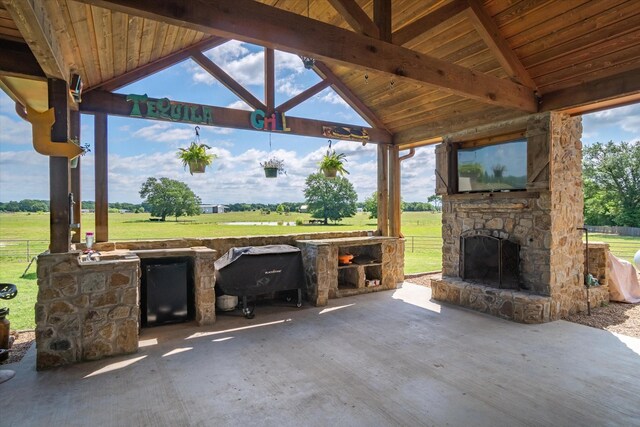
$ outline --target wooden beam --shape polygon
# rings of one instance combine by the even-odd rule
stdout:
[[[83,2],[224,37],[228,37],[322,60],[331,60],[360,70],[374,70],[394,76],[398,80],[405,79],[489,104],[532,112],[537,111],[537,103],[532,90],[507,80],[499,79],[435,58],[430,57],[411,50],[362,35],[274,7],[249,0],[204,0],[197,2],[186,0],[167,0],[160,2],[153,0],[79,0]]]
[[[274,110],[275,104],[275,59],[274,50],[269,48],[264,48],[264,84],[265,98],[266,110],[270,112]]]
[[[362,118],[373,127],[384,130],[388,132],[386,125],[381,121],[373,111],[352,92],[350,88],[337,77],[326,64],[316,61],[314,69],[321,77],[330,82],[332,87],[355,111],[359,113]]]
[[[388,217],[388,188],[389,183],[388,176],[389,171],[388,158],[389,146],[380,144],[378,145],[377,162],[378,169],[377,172],[377,220],[378,234],[382,236],[389,236]]]
[[[455,0],[408,24],[396,31],[392,35],[392,43],[399,45],[403,45],[413,40],[427,31],[466,11],[468,7],[466,0]]]
[[[331,82],[326,79],[319,82],[285,102],[276,107],[275,110],[279,112],[286,112],[308,99],[320,92],[331,85]]]
[[[45,0],[3,0],[3,4],[5,8],[11,15],[16,26],[31,49],[42,69],[48,77],[65,80],[69,79],[69,72],[68,65],[65,61],[63,55],[59,42],[56,38],[56,33],[52,27],[50,19],[46,10]]]
[[[375,38],[379,38],[380,33],[378,28],[358,4],[355,0],[329,0],[329,2],[338,13],[342,16],[352,29],[359,33]]]
[[[392,4],[391,0],[374,0],[373,5],[374,13],[374,21],[379,33],[379,39],[390,43],[392,39]]]
[[[71,237],[71,243],[79,243],[81,240],[82,229],[81,228],[81,205],[82,201],[81,192],[81,164],[82,156],[77,158],[77,166],[70,169],[70,175],[71,187],[70,191],[73,195],[74,201],[75,203],[72,208],[73,223],[78,225],[73,229],[74,233]],[[70,111],[70,125],[69,134],[70,138],[76,138],[80,143],[81,139],[81,125],[80,127],[81,116],[78,111]]]
[[[389,144],[392,136],[386,131],[374,128],[363,127],[355,125],[286,116],[287,125],[291,130],[290,134],[326,138],[323,132],[323,126],[332,127],[336,126],[362,129],[367,132],[370,138],[369,142]],[[132,103],[126,101],[126,95],[117,94],[103,91],[93,91],[83,95],[83,101],[80,105],[81,113],[98,114],[105,114],[130,117]],[[243,110],[239,110],[213,106],[205,106],[212,111],[213,122],[212,126],[225,127],[248,130],[257,130],[252,127],[250,118],[251,112]],[[180,102],[180,104],[197,106],[198,105]],[[157,118],[157,120],[172,121],[168,119]],[[332,136],[333,140],[342,138]]]
[[[467,0],[469,5],[469,11],[468,15],[476,30],[485,42],[504,70],[514,79],[518,82],[532,89],[536,90],[536,85],[525,68],[515,53],[501,34],[497,25],[489,14],[488,14],[479,0]]]
[[[50,253],[67,253],[70,249],[70,213],[68,200],[70,187],[69,170],[69,160],[65,157],[56,157],[50,156],[49,161],[50,214]],[[68,85],[64,79],[48,79],[48,97],[49,107],[55,109],[55,121],[51,129],[51,142],[67,143],[69,124],[68,117]]]
[[[265,110],[266,106],[241,85],[224,71],[224,70],[214,63],[207,57],[203,53],[195,50],[192,54],[192,59],[242,100],[255,109],[260,109]]]
[[[0,40],[0,74],[7,76],[17,77],[40,80],[46,80],[46,76],[27,44],[1,39]]]
[[[104,82],[85,89],[85,93],[94,90],[114,91],[167,68],[189,58],[196,51],[204,51],[224,43],[229,40],[214,36],[201,41],[191,46],[163,57],[159,59],[139,67],[129,72],[124,73]]]
[[[95,242],[107,242],[109,237],[108,216],[108,116],[105,114],[96,114],[94,120],[94,143],[95,165]]]
[[[618,74],[613,76],[587,82],[568,88],[544,94],[541,99],[541,111],[566,111],[572,114],[582,114],[596,111],[606,108],[612,108],[640,101],[640,70],[636,69]]]

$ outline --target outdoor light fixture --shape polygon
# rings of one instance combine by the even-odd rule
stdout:
[[[71,79],[69,85],[69,91],[75,102],[80,103],[81,101],[81,97],[83,86],[82,77],[78,74],[72,74]]]

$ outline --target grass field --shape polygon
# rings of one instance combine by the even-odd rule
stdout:
[[[199,237],[221,237],[228,236],[292,234],[306,232],[364,230],[375,230],[377,220],[369,218],[364,212],[335,225],[308,225],[310,214],[279,215],[275,213],[265,214],[256,211],[205,215],[164,222],[150,222],[148,214],[109,214],[110,240],[128,240],[158,238]],[[37,283],[34,263],[25,278],[21,278],[30,257],[46,249],[49,232],[49,213],[35,214],[17,213],[13,214],[0,214],[0,283],[15,283],[19,288],[19,297],[9,301],[2,301],[0,305],[11,307],[10,320],[14,329],[28,329],[34,327],[34,307],[37,291]],[[402,231],[405,237],[405,274],[439,270],[441,263],[441,220],[439,214],[423,212],[405,212],[402,216]],[[629,261],[640,247],[640,238],[625,237],[597,234],[590,234],[590,241],[608,241],[613,253]],[[276,225],[234,225],[226,224],[235,222],[284,223],[295,222],[301,220],[305,224],[300,226]],[[93,231],[94,214],[82,214],[83,231]],[[29,240],[29,257],[25,240]]]

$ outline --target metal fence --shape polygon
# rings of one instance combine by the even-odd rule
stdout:
[[[22,261],[29,262],[35,256],[47,250],[49,246],[49,240],[0,240],[0,260],[5,261]]]
[[[411,252],[442,251],[442,238],[438,236],[405,236],[405,252]]]
[[[591,226],[587,225],[586,227],[589,232],[608,234],[616,234],[622,236],[629,236],[640,237],[640,228],[634,227],[607,226]]]

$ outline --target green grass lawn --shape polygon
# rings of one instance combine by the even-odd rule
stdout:
[[[288,215],[264,214],[256,211],[201,215],[196,217],[180,218],[178,222],[172,218],[163,223],[149,221],[149,214],[109,214],[110,240],[124,240],[190,237],[215,237],[253,235],[273,235],[328,231],[375,230],[377,220],[368,218],[368,214],[362,213],[334,225],[307,225],[310,215],[294,213]],[[10,318],[13,330],[34,328],[34,308],[37,292],[35,262],[24,279],[20,277],[28,264],[25,243],[5,242],[5,246],[0,248],[0,283],[13,283],[19,286],[19,296],[12,300],[0,302],[1,306],[8,306],[11,310]],[[439,270],[441,265],[441,214],[422,212],[405,212],[402,216],[402,231],[405,237],[405,274]],[[49,213],[35,214],[17,213],[13,214],[0,214],[0,240],[21,240],[30,239],[30,254],[35,255],[46,248],[49,234]],[[590,241],[604,241],[609,243],[613,253],[629,261],[640,247],[640,238],[625,237],[597,234],[590,234]],[[303,226],[234,225],[224,224],[235,222],[294,222],[302,220]],[[82,214],[83,231],[92,231],[94,220],[93,214]],[[7,257],[8,252],[21,253],[19,257]]]

